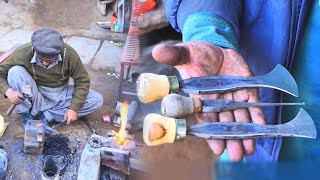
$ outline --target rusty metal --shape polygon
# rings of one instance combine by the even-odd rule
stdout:
[[[91,147],[96,148],[101,148],[102,147],[102,143],[100,139],[96,137],[91,137],[88,142]]]
[[[43,125],[41,121],[37,120],[28,120],[25,127],[24,140],[24,147],[23,149],[24,153],[31,154],[42,154],[43,150],[45,134]]]
[[[141,58],[141,48],[145,46],[146,40],[144,37],[145,35],[146,34],[134,25],[137,25],[141,20],[142,22],[140,10],[142,7],[143,2],[142,4],[137,0],[132,0],[131,11],[130,24],[125,44],[120,63],[121,67],[120,72],[120,81],[118,91],[118,101],[122,101],[123,91],[124,82],[131,68],[131,66],[139,66],[143,64],[144,63],[140,60]],[[128,67],[125,77],[125,66],[129,66]]]
[[[49,155],[44,158],[43,165],[41,173],[41,180],[59,180],[60,178],[59,173],[60,175],[60,171],[57,158],[56,157],[52,155]]]
[[[109,167],[113,169],[118,170],[128,175],[129,175],[130,169],[129,164],[130,166],[130,153],[129,151],[119,150],[121,149],[107,148],[107,147],[100,153],[101,157],[101,164]]]
[[[87,119],[82,119],[82,122],[84,122],[84,124],[88,127],[92,134],[98,134],[98,132],[90,123]]]

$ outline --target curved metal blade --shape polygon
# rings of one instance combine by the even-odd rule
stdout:
[[[287,137],[295,137],[312,138],[316,138],[317,133],[315,125],[312,119],[305,110],[301,108],[299,112],[295,118],[289,122],[285,124],[275,125],[261,125],[249,123],[219,123],[221,122],[204,123],[193,125],[188,126],[187,130],[187,134],[203,138],[210,139],[244,139],[251,138],[274,137],[280,136]]]
[[[298,97],[299,94],[297,85],[294,79],[287,69],[285,68],[281,65],[277,65],[271,72],[263,76],[258,76],[253,78],[259,78],[259,81],[263,82],[266,85],[263,87],[267,87],[277,89],[292,95],[296,97]]]
[[[243,102],[233,101],[227,100],[218,99],[214,100],[202,100],[202,111],[203,113],[210,112],[220,112],[234,110],[242,108],[254,107],[273,106],[279,106],[298,105],[305,105],[305,103],[304,102],[298,103],[257,103]]]
[[[204,94],[219,93],[237,90],[237,89],[266,87],[269,88],[277,89],[297,97],[298,95],[298,89],[297,85],[295,81],[289,72],[281,65],[277,65],[270,73],[260,76],[249,77],[233,76],[218,76],[196,77],[187,79],[180,81],[179,85],[180,87],[180,91],[187,93],[194,94]]]

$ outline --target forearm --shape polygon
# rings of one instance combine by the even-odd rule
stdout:
[[[72,94],[71,106],[70,104],[69,109],[71,109],[75,111],[76,112],[78,112],[82,107],[85,102],[89,91],[90,81],[85,82],[81,82],[81,80],[78,85],[78,83],[74,85],[74,90]]]
[[[191,2],[186,0],[179,1],[175,0],[166,0],[166,7],[167,15],[171,24],[177,31],[181,31],[183,35],[183,42],[194,41],[205,41],[211,44],[222,47],[230,48],[238,51],[239,27],[239,19],[241,12],[241,1],[229,0],[213,0],[209,1],[205,0],[195,0]]]
[[[73,89],[71,104],[69,108],[77,112],[81,109],[86,100],[89,91],[90,85],[90,79],[88,74],[83,64],[82,63],[80,58],[78,54],[74,51],[73,52],[69,57],[70,58],[68,66],[69,68],[70,76],[73,78],[74,82],[74,91]]]

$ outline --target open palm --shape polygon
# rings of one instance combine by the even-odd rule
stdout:
[[[166,45],[162,44],[157,46],[153,49],[153,55],[154,59],[161,63],[174,66],[179,72],[183,79],[194,77],[207,76],[251,76],[253,75],[249,67],[238,52],[234,50],[222,48],[215,46],[205,42],[188,42],[175,45]],[[229,111],[217,113],[207,113],[197,114],[196,117],[199,123],[211,121],[228,122],[251,122],[259,124],[265,124],[265,118],[260,107],[251,107],[247,109],[238,109],[233,111]],[[254,153],[255,147],[254,139],[246,139],[244,140],[207,140],[210,147],[217,155],[221,155],[226,147],[230,158],[232,161],[241,161],[244,155],[248,156]],[[259,102],[259,96],[258,89],[250,89],[244,89],[226,93],[199,95],[190,94],[191,97],[197,97],[203,99],[224,99],[245,102]]]

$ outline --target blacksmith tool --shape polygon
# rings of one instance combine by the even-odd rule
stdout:
[[[93,127],[87,119],[81,118],[83,119],[81,119],[83,123],[84,121],[84,124],[88,127],[92,134],[97,134],[98,136],[98,131]]]
[[[57,134],[58,135],[62,134],[62,133],[58,131],[52,127],[51,127],[48,125],[44,124],[43,126],[46,131],[44,132],[47,134],[51,134],[51,132]]]
[[[276,125],[261,125],[250,123],[226,122],[228,123],[218,122],[203,123],[192,125],[186,125],[186,119],[177,119],[165,117],[157,114],[151,114],[147,115],[144,121],[143,136],[144,140],[147,145],[152,146],[184,140],[186,135],[190,135],[206,139],[243,139],[252,138],[275,137],[281,136],[284,137],[289,137],[316,138],[317,131],[314,123],[311,117],[305,110],[301,108],[297,116],[288,123]]]
[[[263,87],[277,89],[297,97],[298,95],[298,90],[297,85],[295,81],[289,72],[281,65],[277,65],[270,73],[260,76],[245,77],[235,76],[217,76],[195,77],[179,81],[176,76],[172,76],[158,75],[150,73],[144,73],[140,75],[137,81],[137,93],[140,101],[144,103],[148,103],[156,101],[161,99],[170,93],[174,93],[181,92],[193,94],[203,94],[222,93],[236,90],[246,88],[258,88]]]
[[[30,98],[32,96],[30,83],[27,81],[25,81],[22,86],[21,88],[21,92],[25,98]],[[6,110],[6,115],[9,116],[10,116],[12,112],[16,106],[16,104],[11,104],[7,111]]]
[[[52,126],[53,129],[57,129],[59,127],[67,124],[67,121],[62,121],[64,122],[61,122],[56,125]]]
[[[203,113],[218,112],[234,110],[242,108],[254,107],[259,106],[259,107],[266,106],[274,106],[295,105],[306,105],[302,102],[303,103],[256,103],[242,102],[226,100],[221,99],[211,100],[202,100],[199,98],[195,98],[187,97],[176,94],[168,94],[162,101],[161,110],[163,115],[169,117],[176,118],[197,113]]]

